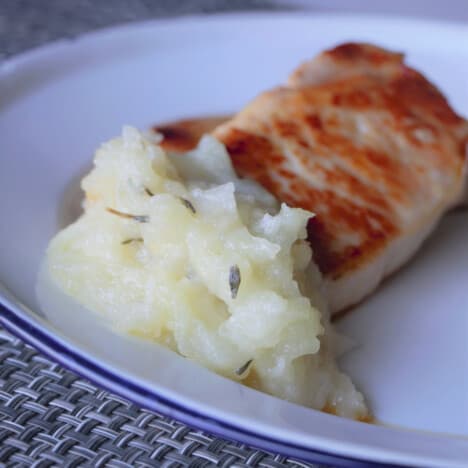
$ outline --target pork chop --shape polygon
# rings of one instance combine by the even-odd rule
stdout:
[[[468,122],[453,111],[441,93],[420,73],[404,64],[403,55],[365,44],[343,44],[322,54],[299,67],[290,77],[287,85],[262,94],[231,119],[214,130],[213,134],[224,143],[239,175],[255,179],[278,198],[292,206],[305,208],[317,214],[309,223],[309,237],[316,261],[325,278],[326,290],[332,314],[354,305],[372,292],[385,277],[400,267],[411,257],[434,228],[444,212],[460,201],[464,191],[468,134]],[[164,144],[168,150],[175,141],[168,138]]]

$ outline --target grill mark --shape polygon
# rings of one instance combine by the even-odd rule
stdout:
[[[336,132],[327,130],[327,124],[322,125],[320,117],[316,114],[305,116],[306,121],[313,123],[313,143],[305,148],[297,141],[303,138],[292,131],[292,127],[287,125],[282,121],[274,120],[272,128],[283,137],[291,137],[289,144],[296,160],[300,161],[304,169],[315,179],[318,171],[324,174],[326,179],[333,183],[343,185],[349,189],[352,194],[362,195],[366,202],[370,202],[381,209],[388,211],[389,207],[387,200],[388,193],[400,202],[404,202],[404,195],[407,191],[407,177],[403,177],[401,165],[387,155],[366,147],[359,147],[347,138]],[[381,181],[384,187],[383,193],[379,192],[374,185],[369,185],[369,180]],[[321,161],[325,165],[329,160],[332,164],[332,171],[318,165]],[[317,160],[316,156],[326,156],[326,161]],[[321,132],[315,133],[319,121]],[[343,167],[345,160],[348,164]],[[337,159],[334,154],[340,155]],[[289,129],[286,134],[285,128]]]
[[[389,90],[393,96],[398,96],[399,100],[393,103],[394,106],[399,106],[400,112],[404,102],[406,107],[412,107],[422,109],[426,116],[433,116],[445,125],[458,125],[463,123],[463,119],[454,112],[443,95],[420,74],[408,67],[403,67],[403,73],[390,83]]]
[[[317,113],[311,113],[313,114],[308,114],[305,116],[305,120],[309,127],[316,131],[321,131],[323,130],[323,126],[321,118]]]
[[[370,108],[373,104],[371,97],[368,93],[363,90],[357,89],[353,89],[346,92],[333,94],[331,101],[334,106],[339,107],[349,107],[349,108],[365,110]]]

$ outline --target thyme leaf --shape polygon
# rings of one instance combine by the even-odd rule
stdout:
[[[183,203],[185,207],[189,209],[194,214],[196,214],[196,210],[192,203],[187,199],[182,197],[180,197],[181,202]]]
[[[253,359],[251,359],[249,360],[239,368],[235,371],[236,375],[240,376],[244,374],[248,369],[253,361]]]
[[[134,242],[142,242],[143,240],[143,238],[139,237],[137,238],[129,238],[121,242],[122,245],[126,245],[131,243]]]
[[[122,212],[118,210],[116,210],[112,208],[107,207],[106,210],[111,213],[118,216],[136,221],[141,223],[145,223],[149,222],[149,216],[147,215],[136,215]]]
[[[240,268],[236,265],[234,265],[230,267],[229,276],[229,284],[231,292],[231,298],[234,299],[238,296],[237,295],[241,281]]]

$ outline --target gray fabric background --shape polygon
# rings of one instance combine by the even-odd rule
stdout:
[[[198,13],[209,13],[267,9],[271,10],[280,8],[276,2],[268,0],[168,0],[54,0],[0,0],[0,59],[58,38],[71,37],[90,30],[125,22]]]
[[[304,0],[84,0],[0,0],[0,59],[23,50],[58,38],[72,36],[90,30],[114,24],[151,18],[198,13],[209,13],[252,10],[303,9],[318,11],[341,11],[401,15],[442,20],[449,20],[468,23],[468,0]]]

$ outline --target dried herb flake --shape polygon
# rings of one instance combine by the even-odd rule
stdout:
[[[134,242],[143,242],[143,238],[139,237],[137,238],[129,238],[121,242],[122,245],[126,245],[131,243]]]
[[[185,205],[184,206],[188,208],[194,214],[196,214],[196,210],[192,203],[187,199],[182,197],[180,197],[181,202]]]
[[[231,292],[231,296],[234,300],[237,296],[238,291],[240,286],[241,279],[240,270],[238,266],[237,265],[233,265],[230,269],[229,274],[229,284]]]
[[[145,223],[149,222],[149,216],[147,215],[136,215],[122,212],[109,207],[105,209],[111,213],[118,216],[136,221],[141,223]]]
[[[253,359],[250,359],[243,365],[234,372],[239,376],[243,375],[248,369],[253,361]]]

